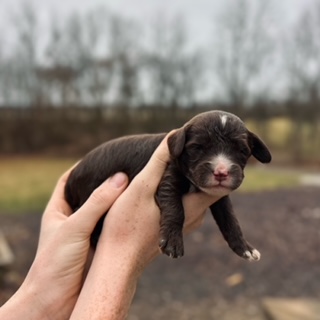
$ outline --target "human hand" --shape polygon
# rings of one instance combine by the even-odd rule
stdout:
[[[136,176],[127,188],[115,202],[106,217],[103,228],[89,272],[74,310],[70,319],[122,319],[126,316],[134,294],[137,280],[144,268],[157,256],[161,254],[158,246],[160,226],[160,212],[154,198],[159,183],[170,159],[166,137],[157,149],[144,169]],[[185,196],[183,200],[185,211],[185,218],[184,233],[190,232],[199,226],[203,219],[206,209],[219,198],[214,199],[203,193],[192,193]]]
[[[64,198],[64,188],[71,169],[60,178],[42,217],[39,243],[35,259],[24,282],[18,291],[0,311],[1,318],[10,319],[68,319],[73,309],[83,282],[82,278],[90,244],[90,236],[99,219],[111,206],[127,185],[129,179],[123,173],[119,173],[105,181],[100,187],[95,190],[83,206],[74,214]],[[26,303],[26,310],[22,307]],[[17,312],[21,312],[22,318]],[[10,312],[13,308],[15,312]]]
[[[135,257],[135,261],[130,261],[141,271],[157,256],[161,254],[159,247],[160,221],[160,211],[155,199],[155,194],[161,179],[168,164],[170,157],[166,138],[157,149],[148,163],[142,171],[136,176],[128,187],[112,206],[105,221],[103,229],[98,246],[107,247],[113,246],[116,251],[126,252],[128,257]],[[200,192],[187,194],[183,198],[183,203],[185,211],[184,234],[188,233],[199,227],[202,222],[206,210],[211,204],[219,199],[219,196],[215,198],[205,193]],[[104,249],[97,248],[104,253]],[[99,251],[95,252],[98,256]]]

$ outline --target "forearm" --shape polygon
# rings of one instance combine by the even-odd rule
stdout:
[[[11,297],[9,301],[4,304],[0,309],[0,319],[13,320],[18,320],[22,319],[29,320],[38,320],[55,319],[46,313],[48,312],[39,298],[36,292],[32,290],[32,288],[22,285],[18,291]]]
[[[138,279],[140,275],[141,271],[144,267],[139,264],[139,254],[135,251],[128,250],[128,246],[109,246],[104,245],[103,248],[98,246],[97,250],[88,274],[81,292],[71,317],[72,320],[88,319],[95,320],[105,319],[110,320],[117,319],[115,320],[125,319],[131,304],[135,291]]]
[[[74,320],[85,319],[99,320],[100,319],[124,319],[128,312],[136,287],[137,279],[128,274],[117,274],[112,270],[107,270],[110,271],[109,276],[103,277],[93,277],[89,274],[90,283],[84,285],[82,292],[77,302],[70,319]]]

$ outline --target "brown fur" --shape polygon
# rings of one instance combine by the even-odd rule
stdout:
[[[209,207],[224,237],[233,251],[240,256],[249,259],[255,259],[255,249],[244,239],[238,222],[234,214],[228,193],[240,186],[244,176],[243,171],[248,159],[252,155],[260,161],[266,163],[271,161],[271,155],[264,143],[246,128],[241,120],[234,115],[220,111],[213,111],[200,114],[192,119],[168,139],[171,160],[160,183],[155,197],[161,212],[159,246],[164,253],[174,258],[182,256],[184,252],[182,231],[184,220],[184,211],[182,203],[182,196],[191,191],[208,190],[214,192],[221,192],[221,199]],[[140,172],[166,134],[157,134],[155,135],[140,135],[125,137],[109,141],[96,148],[87,155],[83,159],[71,173],[65,189],[65,198],[75,212],[88,198],[92,191],[110,176],[119,171],[125,172],[131,181],[136,174]],[[229,174],[228,188],[212,188],[212,159],[219,154],[224,154],[232,163]],[[100,220],[92,236],[92,242],[95,246],[101,231],[103,219]],[[228,116],[228,121],[224,125],[221,120],[222,115]]]

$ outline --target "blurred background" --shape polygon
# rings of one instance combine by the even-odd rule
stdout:
[[[61,3],[53,0],[1,0],[0,23],[0,287],[0,303],[6,301],[22,281],[33,259],[37,242],[41,214],[58,177],[88,151],[103,141],[126,134],[148,132],[163,132],[179,126],[199,112],[216,109],[232,112],[241,117],[252,131],[260,135],[273,152],[273,163],[265,168],[252,161],[247,169],[245,183],[233,196],[235,208],[247,237],[262,253],[262,262],[251,264],[236,257],[226,246],[210,216],[203,227],[187,239],[186,257],[178,261],[169,261],[163,256],[142,277],[129,319],[260,319],[264,319],[271,301],[279,299],[320,299],[319,247],[320,241],[320,36],[320,2],[316,0],[261,1],[257,0],[183,0],[170,1],[150,0],[82,0],[66,0]]]

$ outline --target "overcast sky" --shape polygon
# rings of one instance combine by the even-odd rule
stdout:
[[[97,6],[104,6],[127,15],[144,18],[159,10],[170,12],[181,12],[189,18],[195,19],[200,23],[211,18],[213,13],[223,4],[238,0],[80,0],[23,0],[0,0],[1,10],[6,11],[14,7],[18,7],[21,2],[33,3],[40,11],[55,10],[62,14],[75,10],[84,11]],[[273,0],[274,4],[279,10],[289,16],[293,15],[307,4],[317,0],[285,0],[277,1]],[[263,0],[255,0],[259,2]]]
[[[58,15],[67,15],[75,11],[84,12],[97,7],[101,6],[126,16],[137,18],[141,21],[147,23],[155,16],[157,12],[163,12],[169,15],[181,14],[186,20],[191,37],[196,41],[201,42],[206,41],[206,37],[210,34],[209,30],[212,26],[212,19],[218,13],[222,6],[237,0],[80,0],[0,0],[0,27],[5,28],[3,25],[6,18],[10,16],[13,12],[17,11],[22,2],[32,3],[40,15],[45,18],[49,13],[55,12]],[[281,21],[290,23],[301,10],[311,2],[318,0],[284,0],[278,1],[274,0],[270,0],[273,4],[275,13],[279,15]],[[265,0],[255,0],[258,1],[267,1]]]
[[[10,31],[14,32],[15,23],[12,17],[18,12],[23,2],[32,4],[37,12],[37,16],[42,20],[40,34],[47,35],[45,24],[49,25],[49,21],[48,17],[52,17],[52,13],[58,20],[61,16],[61,23],[65,22],[65,17],[75,12],[83,13],[96,8],[103,7],[112,12],[136,19],[143,25],[150,26],[150,22],[156,17],[159,12],[167,16],[172,16],[181,15],[185,20],[189,37],[188,38],[191,47],[205,47],[214,40],[212,38],[213,19],[218,17],[222,11],[229,4],[235,3],[239,0],[0,0],[0,38],[4,39],[3,43],[9,42],[9,46],[3,46],[10,49],[10,41],[15,38],[10,36]],[[287,28],[285,24],[291,24],[300,13],[311,4],[320,0],[249,0],[252,2],[266,1],[270,2],[273,15],[269,25],[275,28],[277,34],[278,25],[281,32],[290,32],[291,28]],[[282,91],[281,78],[277,79],[279,90]],[[272,67],[270,67],[270,73],[272,73]],[[267,76],[264,77],[269,81]],[[9,23],[5,22],[9,19]]]

